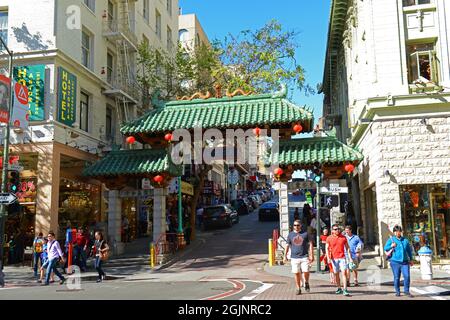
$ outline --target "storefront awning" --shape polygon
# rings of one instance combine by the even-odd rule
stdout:
[[[84,170],[82,175],[92,177],[107,177],[123,175],[129,175],[147,177],[152,175],[166,173],[172,176],[176,176],[181,175],[182,167],[176,165],[171,162],[169,152],[165,149],[141,149],[139,150],[124,150],[112,151],[103,158]]]

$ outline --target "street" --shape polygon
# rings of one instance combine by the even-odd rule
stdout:
[[[257,210],[248,215],[240,216],[240,222],[231,228],[218,229],[200,233],[198,241],[194,242],[178,257],[177,261],[157,271],[153,271],[138,259],[135,264],[131,258],[124,262],[112,262],[105,270],[110,280],[95,284],[96,277],[83,277],[79,287],[55,284],[43,288],[33,280],[23,281],[15,285],[11,284],[0,290],[0,300],[15,299],[74,299],[143,300],[309,300],[342,300],[355,299],[360,300],[411,299],[403,297],[394,297],[390,269],[384,270],[380,274],[382,283],[378,286],[367,285],[367,273],[374,271],[363,266],[360,278],[361,286],[357,288],[350,287],[351,297],[338,296],[334,294],[335,288],[327,281],[328,274],[311,273],[311,292],[296,296],[295,289],[289,266],[281,266],[267,267],[267,243],[273,229],[277,227],[278,222],[258,222]],[[415,293],[415,299],[448,299],[446,295],[430,297],[432,290],[424,288],[428,284],[413,280],[412,287],[421,289]],[[449,281],[449,277],[440,280],[440,287]],[[9,274],[10,282],[13,275]]]

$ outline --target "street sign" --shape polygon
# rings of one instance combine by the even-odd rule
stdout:
[[[228,183],[234,185],[238,183],[239,179],[239,172],[235,169],[233,170],[228,172]]]
[[[7,205],[11,204],[18,200],[18,199],[15,194],[9,193],[0,193],[0,204]]]
[[[288,185],[288,190],[290,191],[294,191],[300,189],[315,189],[316,187],[315,183],[312,181],[296,181],[294,182],[289,182]]]
[[[289,207],[303,207],[305,203],[306,202],[300,202],[302,201],[298,202],[300,201],[295,202],[291,201],[293,202],[289,202]]]
[[[331,187],[321,187],[320,190],[321,193],[348,193],[348,187],[335,187],[329,186]]]

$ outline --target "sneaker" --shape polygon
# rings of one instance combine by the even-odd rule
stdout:
[[[102,279],[97,279],[96,282],[98,283],[102,282]]]
[[[407,292],[409,293],[405,293],[405,297],[406,296],[410,298],[414,298],[414,297],[411,293]]]
[[[336,290],[335,294],[342,294],[342,292],[343,292],[341,288],[340,288]]]
[[[398,291],[395,295],[396,297],[400,297],[400,293]]]
[[[102,280],[106,280],[106,274],[103,274],[101,277]]]
[[[348,291],[344,289],[342,292],[344,296],[350,296],[349,292]]]
[[[40,285],[42,286],[49,286],[49,283],[44,283],[42,284]]]
[[[37,283],[42,283],[42,280],[37,280]]]
[[[310,292],[310,288],[309,283],[305,283],[305,290],[306,292]]]
[[[63,285],[65,283],[66,279],[67,278],[63,278],[59,283],[61,285]]]

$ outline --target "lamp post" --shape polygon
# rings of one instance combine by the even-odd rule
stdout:
[[[12,114],[13,106],[13,100],[12,96],[14,93],[12,85],[13,79],[13,52],[9,50],[9,49],[1,36],[0,38],[1,43],[8,53],[9,57],[9,71],[10,85],[8,105],[8,111],[7,116],[8,120],[5,127],[5,132],[3,146],[3,164],[2,173],[1,192],[4,193],[6,192],[6,184],[8,167],[9,151],[10,125],[10,118]],[[6,213],[6,205],[2,204],[0,206],[0,287],[4,286],[3,260],[4,252],[4,243],[5,223],[7,214]]]

